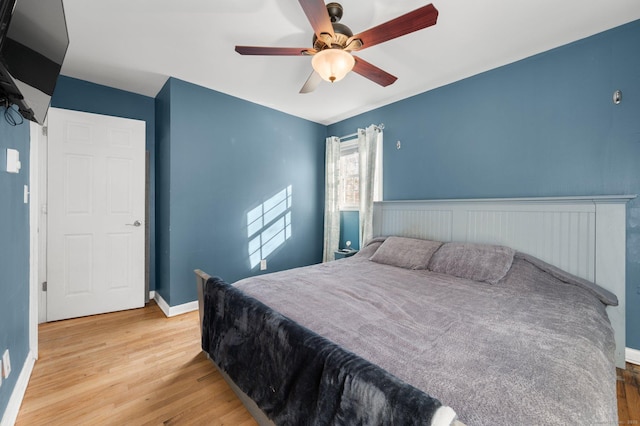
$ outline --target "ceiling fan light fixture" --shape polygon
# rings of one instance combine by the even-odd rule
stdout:
[[[333,83],[341,80],[352,70],[355,64],[355,59],[350,53],[338,48],[329,48],[321,51],[315,54],[312,59],[312,68],[320,75],[322,79]]]

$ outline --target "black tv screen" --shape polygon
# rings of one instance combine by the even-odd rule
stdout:
[[[62,0],[0,0],[1,4],[0,9],[0,99],[5,103],[18,105],[20,113],[27,119],[43,125],[69,42]]]

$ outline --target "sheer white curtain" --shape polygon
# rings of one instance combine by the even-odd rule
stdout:
[[[334,251],[339,248],[340,228],[339,194],[340,164],[340,139],[337,137],[328,137],[326,140],[326,160],[325,183],[325,199],[324,222],[324,239],[323,262],[334,261]]]
[[[360,188],[360,198],[359,221],[360,225],[359,234],[361,247],[372,238],[373,232],[372,226],[373,212],[373,201],[382,200],[381,186],[382,178],[381,173],[376,173],[381,170],[381,155],[383,135],[382,129],[374,124],[364,129],[358,129],[358,136],[359,164],[360,174],[359,178]]]

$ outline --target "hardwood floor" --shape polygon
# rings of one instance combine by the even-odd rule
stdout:
[[[617,370],[618,375],[617,388],[618,403],[619,425],[640,425],[640,365],[626,363],[626,370]]]
[[[39,359],[36,363],[17,420],[16,425],[155,425],[159,424],[170,425],[202,424],[211,425],[255,425],[255,422],[212,364],[200,350],[199,339],[198,313],[194,312],[167,319],[155,303],[151,302],[146,308],[44,324],[39,327]]]
[[[252,425],[256,424],[216,369],[200,350],[199,339],[198,312],[193,312],[168,319],[152,301],[146,308],[44,324],[39,327],[40,357],[35,366],[15,425],[158,425]],[[618,370],[617,394],[618,398],[619,425],[640,425],[640,366],[627,364],[627,371]]]

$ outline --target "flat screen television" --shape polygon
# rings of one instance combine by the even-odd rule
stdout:
[[[69,42],[63,4],[61,0],[0,0],[0,106],[16,105],[22,116],[43,125],[66,52]]]

